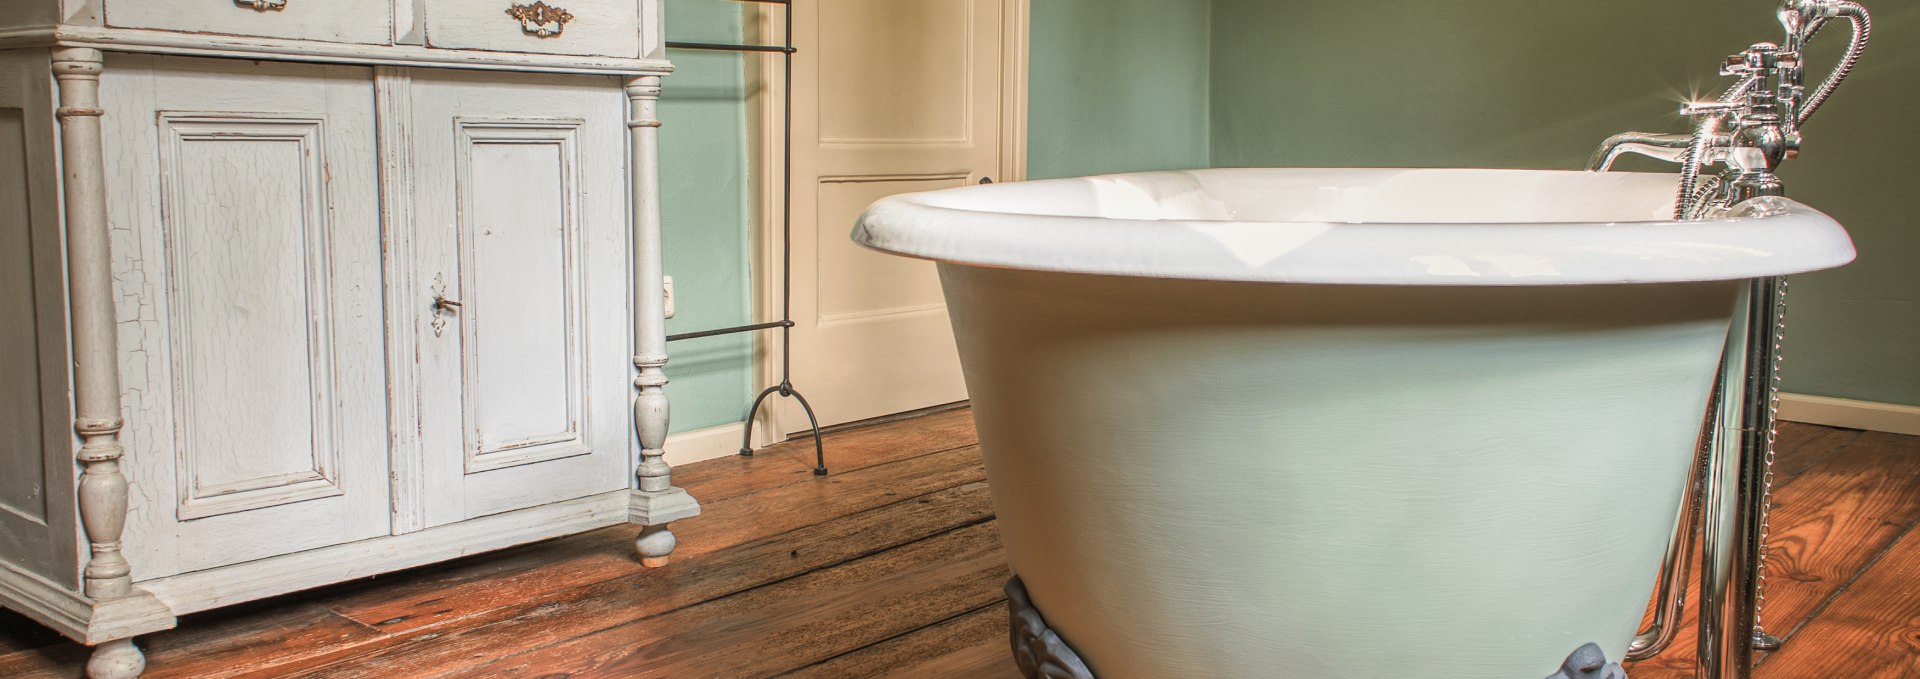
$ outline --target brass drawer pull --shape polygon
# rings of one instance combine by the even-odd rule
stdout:
[[[522,29],[525,34],[541,38],[557,37],[564,31],[565,25],[575,17],[563,9],[548,5],[542,0],[529,5],[516,4],[511,6],[505,13],[520,21]],[[278,0],[283,3],[287,0]]]
[[[239,7],[248,8],[252,9],[258,12],[277,11],[283,11],[286,7],[288,0],[234,0],[235,5]]]

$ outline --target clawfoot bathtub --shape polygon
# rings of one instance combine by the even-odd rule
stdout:
[[[1041,181],[897,196],[877,202],[859,221],[854,240],[881,251],[939,261],[1017,596],[1016,654],[1061,676],[1371,678],[1611,676],[1616,664],[1579,674],[1580,658],[1620,659],[1641,618],[1672,528],[1742,280],[1838,266],[1854,256],[1847,234],[1827,216],[1785,198],[1758,199],[1714,220],[1671,222],[1672,175],[1488,170],[1204,170]]]

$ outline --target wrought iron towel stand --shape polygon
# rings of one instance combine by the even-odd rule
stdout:
[[[783,5],[783,42],[777,45],[762,45],[667,41],[667,48],[677,49],[780,54],[783,62],[782,110],[781,287],[781,320],[667,336],[669,342],[779,328],[781,365],[780,382],[759,392],[748,411],[739,455],[752,456],[751,440],[755,416],[768,397],[775,394],[796,400],[807,416],[816,451],[816,465],[812,473],[819,477],[827,474],[821,428],[815,413],[806,399],[791,383],[791,331],[795,324],[792,319],[792,207],[792,91],[794,43],[792,0],[736,0],[742,2]]]

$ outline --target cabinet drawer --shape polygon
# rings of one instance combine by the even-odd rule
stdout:
[[[424,0],[424,11],[428,45],[438,48],[620,57],[638,57],[640,24],[639,0],[448,0]]]
[[[117,27],[368,44],[387,44],[391,42],[391,0],[260,0],[257,8],[252,0],[108,0],[105,8],[107,25]]]

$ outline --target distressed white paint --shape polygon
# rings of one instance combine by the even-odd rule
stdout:
[[[281,3],[278,9],[257,10],[230,0],[104,0],[106,26],[251,36],[367,44],[386,44],[391,38],[392,0],[266,0]]]
[[[425,480],[423,526],[435,526],[514,509],[615,490],[628,486],[626,314],[587,312],[591,309],[626,309],[628,284],[622,97],[616,80],[597,77],[532,77],[415,70],[410,85],[414,197],[411,208],[419,228],[411,245],[415,271],[411,298],[396,297],[397,304],[411,309],[417,342],[420,427]],[[462,306],[450,311],[433,309],[435,280]],[[451,323],[443,335],[430,328],[436,316]]]
[[[576,211],[580,190],[577,119],[508,124],[464,119],[458,123],[459,227],[462,288],[470,292],[459,313],[467,357],[463,373],[471,440],[464,445],[468,474],[583,452],[584,350],[582,339],[581,221]]]
[[[661,229],[658,145],[660,122],[657,114],[661,85],[659,76],[630,77],[624,83],[632,226],[630,236],[633,269],[631,281],[633,317],[631,342],[633,374],[631,414],[639,457],[633,472],[637,485],[630,498],[629,521],[645,526],[634,545],[644,567],[665,567],[677,542],[668,526],[670,522],[698,515],[701,507],[685,490],[672,485],[670,465],[664,460],[671,406],[664,389],[669,380],[663,370],[667,360],[665,332],[665,303]]]
[[[30,618],[74,640],[90,644],[174,628],[176,622],[174,612],[144,590],[136,589],[139,595],[101,601],[89,599],[68,586],[56,584],[32,574],[10,569],[0,569],[0,601]]]
[[[1535,677],[1552,671],[1576,646],[1595,641],[1617,659],[1636,632],[1673,524],[1741,275],[1777,275],[1836,265],[1852,254],[1844,232],[1824,217],[1794,204],[1718,222],[1579,226],[1617,214],[1658,215],[1671,191],[1641,190],[1648,178],[1598,181],[1447,171],[1410,182],[1448,192],[1393,203],[1395,171],[1245,171],[1090,178],[892,198],[867,213],[856,236],[868,245],[939,258],[1008,558],[1048,621],[1102,677],[1336,676],[1363,679],[1416,676]],[[1441,273],[1396,267],[1411,250],[1469,261],[1495,243],[1491,230],[1511,249],[1551,242],[1562,276],[1534,286],[1491,270],[1473,286]],[[1334,235],[1257,265],[1195,225],[1236,216],[1251,227],[1291,230],[1290,215]],[[1685,265],[1618,254],[1616,230],[1654,251],[1683,239],[1727,254]],[[1364,218],[1403,219],[1415,224],[1366,224]],[[1041,271],[957,263],[1027,264]]]
[[[508,15],[505,10],[514,5],[534,5],[534,0],[500,0],[496,2],[476,2],[472,0],[424,0],[423,9],[427,45],[441,48],[622,57],[640,57],[641,17],[638,0],[553,0],[548,6],[564,10],[572,16],[556,37],[543,37],[527,33],[520,20]]]
[[[56,27],[0,28],[0,49],[44,46],[56,43],[115,51],[177,55],[399,66],[445,67],[462,69],[610,74],[658,73],[672,69],[670,64],[658,56],[639,59],[563,54],[536,54],[433,48],[410,45],[379,46],[242,36],[213,35],[139,29],[123,29],[67,25]]]
[[[114,229],[114,268],[120,307],[129,445],[148,454],[133,456],[127,472],[134,481],[127,546],[141,580],[385,534],[389,532],[384,335],[382,328],[377,173],[371,74],[369,69],[113,55],[102,86],[111,143],[107,196]]]
[[[71,414],[68,400],[67,313],[64,259],[55,176],[53,100],[50,58],[44,50],[0,51],[0,197],[0,290],[0,564],[33,573],[65,587],[77,587],[77,536]]]
[[[339,495],[342,460],[331,403],[338,397],[334,386],[327,200],[323,143],[325,119],[255,114],[217,115],[159,113],[162,211],[166,240],[175,408],[178,517],[184,520]]]
[[[546,504],[520,511],[503,513],[407,533],[323,547],[301,553],[235,564],[140,583],[179,615],[312,588],[318,584],[348,581],[479,553],[619,524],[627,522],[628,491],[621,490]]]
[[[392,533],[398,536],[425,528],[427,492],[427,462],[421,446],[419,421],[421,396],[417,387],[418,371],[413,369],[421,338],[416,332],[395,331],[417,327],[423,315],[435,313],[432,308],[422,305],[417,295],[418,277],[412,253],[419,230],[414,215],[414,155],[411,69],[403,67],[379,67],[375,69],[376,120],[388,121],[378,126],[381,169],[382,229],[385,250],[384,271],[387,332],[389,433]]]
[[[629,293],[633,233],[658,235],[656,146],[647,134],[623,139],[623,77],[663,74],[658,2],[596,0],[587,29],[460,50],[459,6],[440,44],[428,38],[427,0],[290,0],[281,10],[261,11],[226,0],[36,0],[1,17],[0,75],[0,349],[0,409],[0,602],[97,648],[89,674],[117,678],[138,673],[144,660],[128,637],[172,627],[175,615],[631,520],[657,524],[698,513],[686,493],[631,491],[636,443],[626,406],[631,330],[657,337],[663,319],[634,312]],[[480,323],[430,311],[435,280],[444,292],[478,294]],[[493,26],[516,26],[503,6],[484,9]],[[497,72],[600,74],[554,79]],[[54,75],[63,112],[56,129]],[[145,588],[167,592],[171,609]]]

